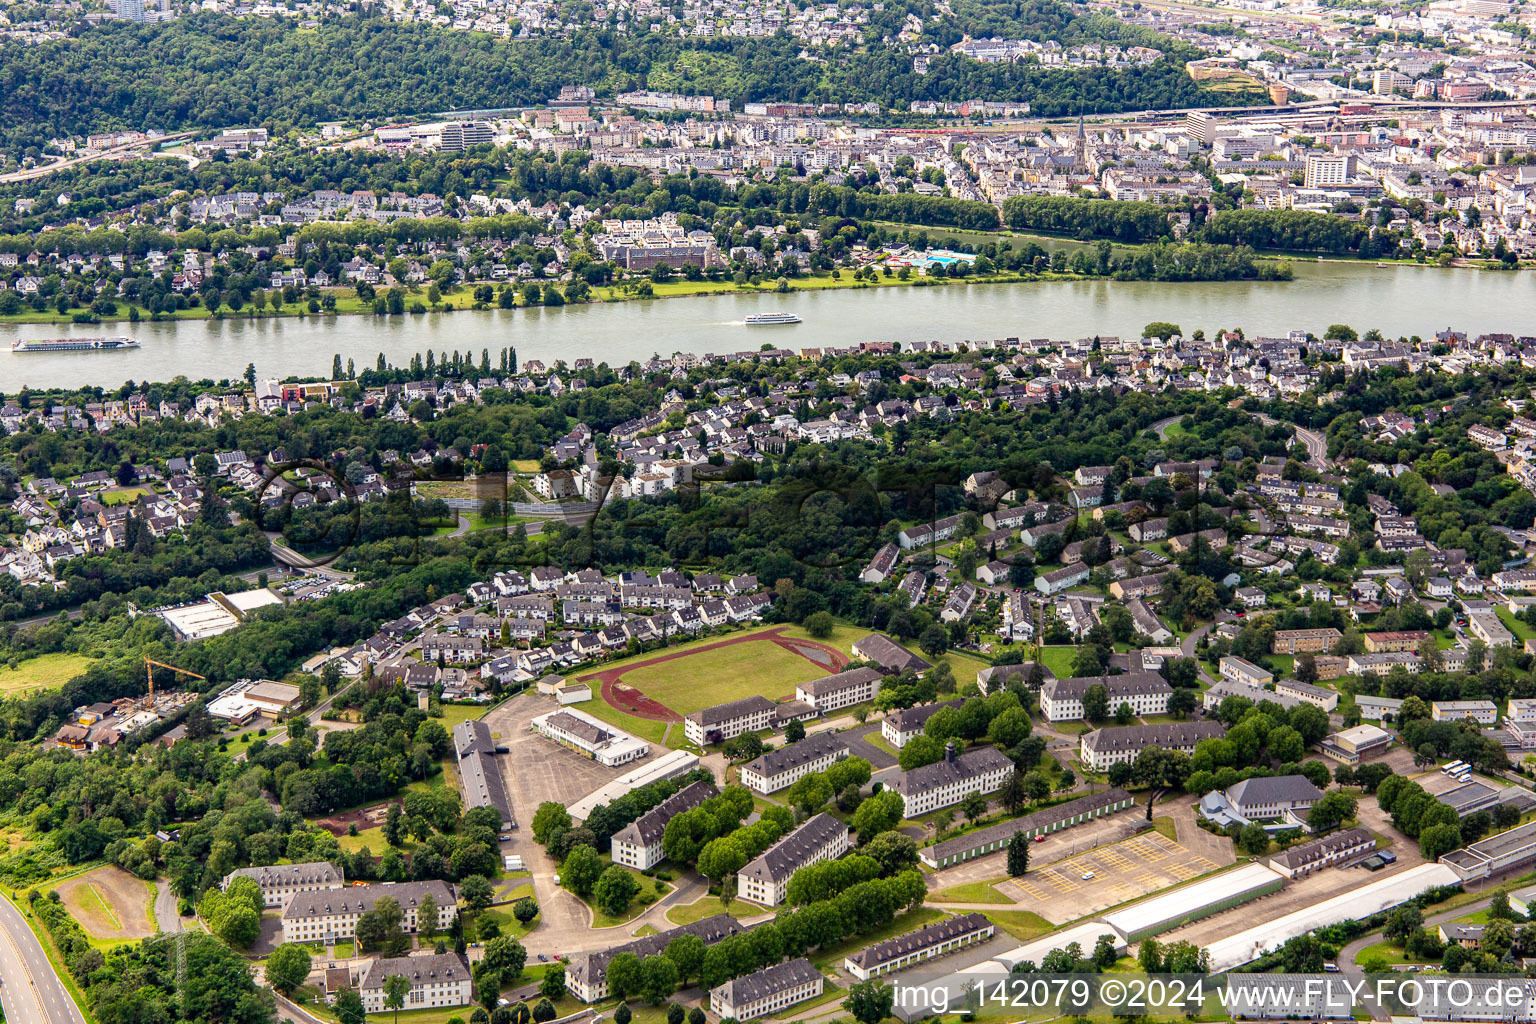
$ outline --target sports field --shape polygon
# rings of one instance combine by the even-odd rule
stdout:
[[[653,721],[677,721],[684,715],[703,708],[756,695],[774,699],[792,697],[797,685],[839,671],[847,662],[848,656],[829,644],[814,640],[785,636],[786,626],[773,626],[627,659],[577,679],[591,683],[603,702],[625,713]]]
[[[796,685],[829,674],[829,669],[766,640],[722,647],[700,652],[678,660],[634,669],[624,674],[622,684],[635,688],[681,714],[754,695],[761,695],[773,699],[792,696]]]

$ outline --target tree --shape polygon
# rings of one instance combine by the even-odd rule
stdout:
[[[548,972],[540,983],[539,992],[543,998],[557,1001],[565,997],[567,990],[564,972],[559,970]]]
[[[651,956],[644,959],[640,966],[640,990],[643,997],[654,1005],[658,1005],[676,991],[680,978],[677,966],[665,956]]]
[[[439,919],[440,913],[435,898],[429,893],[423,896],[418,905],[417,916],[419,933],[429,941],[438,933],[440,925]]]
[[[912,738],[901,748],[898,758],[900,768],[904,771],[910,771],[921,766],[936,763],[944,758],[944,743],[933,737],[920,734]]]
[[[366,1010],[359,994],[349,986],[339,991],[335,1005],[335,1012],[341,1024],[366,1024]]]
[[[1316,832],[1325,832],[1337,828],[1345,821],[1353,817],[1357,807],[1357,798],[1350,794],[1339,791],[1332,791],[1324,794],[1314,805],[1308,814],[1308,825]]]
[[[853,985],[849,990],[849,995],[841,1005],[861,1024],[877,1024],[892,1015],[894,1007],[894,990],[892,986],[875,978]]]
[[[561,881],[565,888],[584,900],[591,896],[594,888],[604,870],[603,862],[595,849],[589,846],[584,845],[574,848],[561,866]]]
[[[674,963],[678,970],[680,984],[686,985],[690,978],[696,978],[703,964],[707,949],[702,939],[696,935],[684,934],[675,938],[666,946],[665,956]]]
[[[465,909],[473,913],[478,913],[488,908],[494,900],[494,890],[488,879],[480,875],[469,875],[459,882],[459,894],[465,905]]]
[[[595,885],[593,894],[599,908],[611,916],[617,917],[623,914],[639,891],[639,885],[631,873],[620,865],[610,865],[602,873]]]
[[[615,1024],[630,1024],[632,1017],[632,1012],[626,1003],[621,1003],[614,1011],[614,1020]]]
[[[941,656],[949,649],[949,634],[939,623],[932,623],[920,633],[918,640],[919,647],[931,658],[937,658]]]
[[[571,817],[563,804],[551,801],[544,801],[538,808],[532,821],[532,830],[535,841],[541,844],[546,844],[552,831],[558,829],[570,829],[572,822]]]
[[[615,956],[609,965],[608,972],[609,987],[613,994],[621,1000],[639,992],[641,981],[641,962],[638,956],[629,951]],[[618,1016],[616,1012],[614,1021],[618,1024]]]
[[[391,975],[384,979],[383,987],[385,998],[384,1004],[386,1009],[394,1010],[394,1020],[398,1022],[398,1012],[404,1005],[412,985],[408,979],[400,975]]]
[[[861,803],[850,820],[850,825],[858,835],[861,844],[870,843],[878,836],[895,828],[903,818],[905,803],[900,794],[888,789],[884,789]]]
[[[825,610],[819,610],[806,617],[803,623],[804,628],[813,637],[820,639],[826,639],[833,634],[836,624],[831,614]]]
[[[1108,691],[1103,683],[1094,683],[1088,687],[1084,693],[1082,701],[1085,718],[1092,722],[1104,721],[1109,716]]]
[[[804,725],[799,719],[793,719],[785,726],[785,739],[786,743],[795,743],[805,738],[806,732]]]
[[[503,935],[486,942],[485,954],[478,966],[496,991],[515,982],[522,975],[528,955],[525,948],[515,937]]]
[[[1012,877],[1019,877],[1027,872],[1029,863],[1029,849],[1030,841],[1022,831],[1014,833],[1009,842],[1006,855],[1007,873]]]
[[[1422,830],[1419,835],[1421,853],[1427,861],[1432,861],[1462,845],[1462,839],[1459,827],[1454,824],[1443,823],[1433,825]]]
[[[526,925],[538,914],[539,910],[537,903],[531,898],[526,897],[517,901],[513,907],[513,913],[516,920],[520,923]]]
[[[276,948],[269,957],[265,966],[265,978],[272,987],[285,994],[290,994],[302,985],[310,972],[312,959],[306,947],[296,943],[283,943]]]
[[[556,1018],[558,1013],[551,1001],[547,998],[541,998],[532,1010],[532,1020],[537,1024],[543,1024]]]

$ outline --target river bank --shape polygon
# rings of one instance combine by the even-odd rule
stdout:
[[[1247,280],[1205,283],[1140,282],[1074,278],[1037,280],[1027,287],[888,286],[882,283],[856,291],[853,285],[778,293],[771,288],[688,296],[688,301],[620,301],[399,316],[316,316],[185,320],[104,325],[0,324],[0,391],[10,394],[24,384],[52,387],[91,384],[115,388],[128,381],[237,378],[251,362],[261,376],[327,375],[335,355],[369,367],[380,358],[400,367],[418,353],[516,349],[521,360],[572,361],[583,356],[614,365],[675,352],[710,353],[752,351],[765,344],[788,349],[843,347],[866,341],[988,341],[1001,338],[1135,337],[1154,320],[1177,324],[1186,332],[1241,328],[1250,336],[1283,337],[1294,329],[1322,335],[1335,322],[1396,336],[1428,335],[1448,327],[1469,332],[1522,332],[1536,316],[1536,291],[1525,274],[1430,273],[1388,265],[1295,262],[1293,283]],[[14,339],[130,334],[142,347],[125,351],[4,353]],[[784,326],[745,326],[748,315],[783,311],[800,317],[801,323]]]
[[[628,286],[608,285],[593,287],[587,300],[564,299],[557,304],[526,302],[520,290],[527,285],[565,287],[565,281],[530,279],[510,282],[519,293],[511,310],[554,309],[599,304],[642,302],[665,299],[731,295],[765,296],[838,290],[847,291],[1089,281],[1109,279],[1069,273],[997,273],[954,278],[912,276],[906,280],[877,273],[876,278],[855,280],[850,270],[829,274],[814,274],[788,279],[782,289],[775,280],[741,283],[728,279],[717,281],[679,278],[664,282],[633,280]],[[257,307],[248,305],[237,311],[224,307],[212,313],[202,306],[152,316],[146,308],[116,299],[117,313],[95,315],[91,321],[76,321],[73,313],[61,314],[52,309],[0,316],[0,325],[68,325],[79,328],[97,325],[223,321],[307,320],[322,321],[339,317],[412,316],[507,309],[495,303],[476,302],[472,287],[461,285],[453,293],[441,294],[439,303],[428,305],[426,288],[407,288],[403,314],[377,314],[371,300],[362,300],[351,287],[332,287],[319,290],[335,299],[335,309],[310,312],[305,298],[278,306]],[[378,294],[383,296],[388,286],[378,286]],[[1191,283],[1145,281],[1149,284]]]

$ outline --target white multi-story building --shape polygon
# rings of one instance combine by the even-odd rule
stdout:
[[[959,803],[972,793],[988,794],[1000,788],[1014,769],[1013,762],[999,750],[990,746],[980,747],[960,756],[956,754],[954,743],[946,746],[945,758],[938,762],[900,773],[888,787],[904,800],[903,817],[910,818]]]
[[[880,691],[882,675],[877,669],[863,667],[842,672],[811,681],[797,687],[795,698],[822,712],[835,710],[874,699]]]
[[[1122,704],[1128,704],[1137,716],[1166,713],[1172,689],[1158,672],[1138,671],[1112,676],[1097,676],[1047,680],[1040,690],[1040,705],[1045,716],[1050,722],[1078,721],[1085,717],[1083,699],[1093,686],[1103,686],[1107,694],[1107,710],[1112,716]]]
[[[836,761],[848,756],[850,749],[847,743],[832,733],[819,733],[770,752],[740,767],[740,777],[743,784],[760,793],[769,794],[789,786],[807,774],[823,770]]]
[[[767,906],[776,906],[783,902],[788,883],[795,872],[804,867],[842,856],[851,846],[851,834],[847,825],[824,812],[810,818],[770,847],[760,856],[745,866],[737,875],[738,891],[741,898]]]
[[[696,711],[684,717],[684,731],[687,739],[700,746],[726,741],[744,732],[758,731],[772,728],[776,722],[775,704],[764,696],[754,696]]]
[[[702,781],[689,784],[616,833],[611,840],[612,862],[641,870],[648,869],[663,861],[662,839],[666,824],[678,814],[699,806],[718,792],[713,785]]]
[[[471,972],[466,961],[457,953],[442,953],[426,955],[376,959],[371,962],[357,989],[367,1013],[386,1013],[385,980],[393,976],[402,976],[411,983],[402,1009],[409,1010],[469,1005],[473,1000]]]
[[[824,979],[820,972],[805,957],[770,966],[745,977],[734,979],[710,991],[710,1010],[720,1018],[746,1021],[774,1015],[798,1003],[821,995],[824,989]]]
[[[345,884],[341,871],[328,862],[308,862],[295,864],[239,868],[224,877],[220,889],[226,891],[236,877],[250,877],[260,886],[266,907],[277,908],[284,906],[292,896],[304,892],[342,889]]]
[[[530,723],[531,728],[547,738],[584,754],[609,767],[615,767],[648,756],[650,746],[642,740],[618,730],[583,712],[570,708],[565,709],[536,717]]]
[[[1081,738],[1080,759],[1085,766],[1097,771],[1105,771],[1115,763],[1133,763],[1144,748],[1155,746],[1190,754],[1200,740],[1225,736],[1225,726],[1219,721],[1165,723],[1139,726],[1107,727],[1091,731]]]
[[[939,711],[945,708],[959,708],[964,702],[963,698],[949,701],[928,704],[900,710],[887,715],[882,724],[882,737],[893,746],[899,749],[916,736],[922,734],[929,719]]]
[[[323,942],[329,939],[344,940],[353,938],[358,918],[386,897],[394,899],[403,911],[402,932],[415,933],[420,930],[418,911],[423,898],[430,895],[437,904],[438,931],[447,931],[457,915],[456,895],[445,881],[429,880],[350,887],[335,891],[302,892],[291,897],[285,905],[281,917],[282,938],[284,942]]]

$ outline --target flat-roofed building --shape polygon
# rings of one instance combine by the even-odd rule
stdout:
[[[1089,690],[1096,686],[1103,686],[1108,696],[1108,709],[1111,715],[1123,704],[1129,704],[1135,715],[1165,714],[1172,689],[1159,673],[1139,671],[1111,676],[1095,676],[1048,680],[1040,688],[1040,705],[1045,717],[1052,722],[1075,721],[1085,718],[1083,701]]]
[[[1419,648],[1431,635],[1428,631],[1418,630],[1366,632],[1362,637],[1366,651],[1373,653],[1402,652],[1416,652]]]
[[[1346,764],[1357,764],[1364,758],[1383,752],[1390,746],[1392,739],[1391,734],[1375,726],[1363,724],[1331,734],[1325,738],[1320,747],[1321,752],[1326,756]]]
[[[1248,660],[1231,655],[1221,657],[1219,664],[1219,670],[1221,678],[1263,687],[1273,682],[1273,674]]]
[[[803,823],[767,849],[762,855],[747,864],[737,875],[738,891],[741,898],[767,906],[776,906],[783,902],[788,884],[794,873],[804,867],[840,857],[851,847],[851,834],[847,825],[825,813],[819,813]]]
[[[823,770],[836,761],[848,756],[850,749],[847,742],[833,733],[819,733],[767,753],[740,767],[740,777],[743,784],[760,793],[769,794],[789,786],[806,774]]]
[[[1497,706],[1492,700],[1453,700],[1431,702],[1432,720],[1437,721],[1459,721],[1470,720],[1485,725],[1493,725],[1497,720]]]
[[[746,1021],[779,1014],[798,1003],[820,996],[824,990],[824,977],[806,958],[798,958],[783,963],[775,964],[712,989],[709,994],[710,1009],[718,1018]]]
[[[684,718],[684,731],[687,739],[701,746],[723,742],[743,733],[772,729],[776,720],[774,703],[763,696],[754,695],[739,700],[717,705],[688,714]]]
[[[1272,653],[1282,654],[1323,653],[1329,651],[1342,636],[1339,630],[1330,627],[1287,630],[1276,630],[1272,646]]]
[[[410,984],[402,1009],[412,1010],[469,1005],[473,1000],[472,974],[465,959],[454,953],[436,953],[425,955],[374,959],[368,965],[357,990],[367,1013],[386,1013],[385,980],[394,976],[405,977]]]
[[[608,767],[614,767],[648,756],[650,746],[643,741],[578,710],[568,708],[535,717],[530,724],[531,728],[547,738],[587,756]]]
[[[904,800],[904,817],[910,818],[959,803],[972,793],[988,794],[1000,788],[1013,768],[1013,762],[993,746],[984,746],[958,756],[952,742],[946,745],[945,758],[938,762],[902,772],[888,786]]]
[[[1282,679],[1275,683],[1275,693],[1314,705],[1326,711],[1333,711],[1337,706],[1339,698],[1337,691],[1312,684],[1305,683],[1295,679]]]
[[[1152,746],[1192,754],[1197,743],[1203,739],[1224,737],[1226,727],[1219,721],[1166,722],[1153,725],[1104,727],[1084,734],[1080,747],[1080,758],[1085,765],[1097,771],[1104,771],[1114,764],[1133,762],[1143,749]]]
[[[1117,786],[1105,790],[1044,808],[1022,817],[1008,820],[934,845],[921,848],[918,855],[924,863],[936,870],[952,866],[970,859],[1006,849],[1009,842],[1016,833],[1031,839],[1134,807],[1134,801],[1130,794]]]
[[[996,933],[996,926],[980,913],[966,913],[941,920],[908,933],[875,943],[847,957],[843,965],[848,973],[860,981],[912,967],[917,964],[944,956],[969,946],[989,941]]]
[[[446,881],[428,880],[352,887],[334,891],[302,892],[291,897],[282,910],[281,923],[283,942],[317,942],[353,939],[358,918],[386,897],[393,898],[403,911],[401,930],[410,933],[418,932],[420,925],[417,912],[424,896],[431,895],[438,908],[438,931],[447,931],[457,915],[456,895]]]
[[[699,781],[689,784],[665,799],[615,834],[611,841],[612,862],[641,870],[646,870],[663,861],[662,839],[666,824],[678,814],[697,807],[717,794],[718,790],[708,782]]]
[[[270,908],[283,907],[291,897],[299,893],[345,888],[342,872],[329,862],[322,861],[292,864],[237,868],[223,879],[220,888],[226,891],[236,877],[248,877],[255,881],[261,889],[265,905]]]
[[[832,711],[874,699],[880,691],[882,675],[877,669],[862,667],[841,672],[802,684],[796,688],[796,699],[805,703],[820,712]]]
[[[1367,829],[1357,827],[1338,832],[1289,848],[1269,858],[1270,867],[1293,879],[1304,876],[1322,868],[1347,862],[1376,848],[1376,837]]]
[[[1439,862],[1450,867],[1463,882],[1484,879],[1525,864],[1536,858],[1536,822],[1530,822],[1471,844],[1464,849],[1455,850],[1442,856]]]

